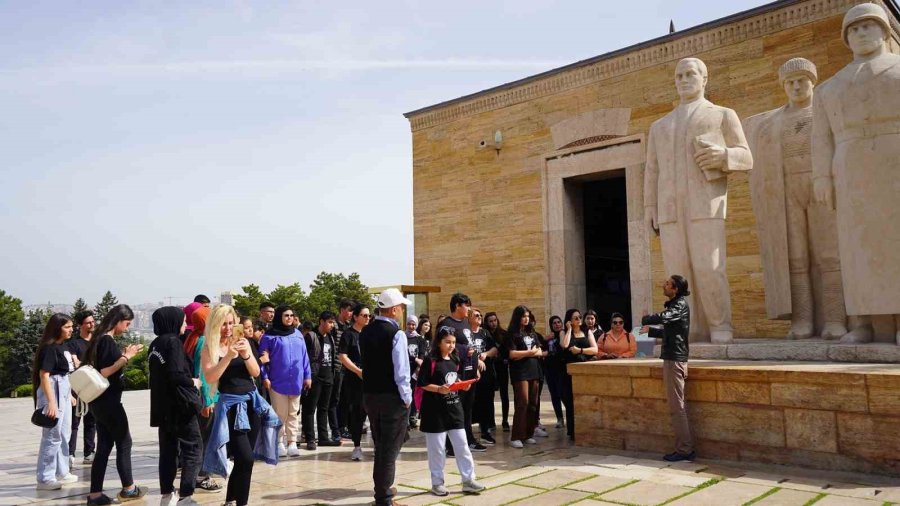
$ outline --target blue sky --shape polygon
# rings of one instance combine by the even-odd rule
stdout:
[[[305,287],[319,271],[358,272],[369,286],[413,282],[413,247],[411,133],[403,113],[666,34],[670,18],[682,29],[760,5],[752,1],[630,1],[365,2],[351,0],[330,5],[324,2],[62,2],[0,1],[0,185],[0,225],[5,243],[0,250],[0,288],[30,303],[70,303],[80,296],[92,304],[109,288],[125,303],[155,302],[170,297],[182,304],[199,291],[211,295],[253,282],[265,289],[299,280]]]

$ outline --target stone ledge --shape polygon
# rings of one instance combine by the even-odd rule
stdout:
[[[816,340],[805,340],[793,341],[766,339],[740,339],[730,344],[692,343],[690,347],[690,359],[733,360],[779,360],[802,361],[855,363],[900,363],[900,346],[886,343],[872,343],[863,345],[843,344],[834,341]],[[657,344],[654,348],[654,357],[659,357],[661,347]]]

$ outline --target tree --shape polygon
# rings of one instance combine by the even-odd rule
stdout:
[[[24,319],[24,313],[22,307],[22,301],[8,294],[4,291],[0,289],[0,347],[6,339],[12,336],[15,331],[20,325]]]
[[[86,303],[83,298],[78,298],[73,306],[72,312],[72,316],[73,316],[82,311],[85,311],[90,309]]]
[[[292,307],[295,313],[300,317],[301,321],[304,321],[305,309],[307,306],[307,296],[298,282],[288,285],[278,285],[267,295],[267,299],[276,306],[283,305],[288,305]]]
[[[99,322],[104,318],[111,308],[118,304],[117,298],[109,291],[107,291],[99,302],[95,305],[94,314],[95,319]]]
[[[50,314],[42,309],[35,309],[28,312],[11,339],[9,339],[3,363],[3,386],[6,393],[17,385],[31,382],[32,363],[39,342]]]
[[[260,290],[259,285],[251,284],[242,287],[243,294],[234,294],[234,306],[236,311],[243,316],[258,317],[259,305],[266,299],[266,295]]]
[[[372,297],[368,293],[368,287],[361,282],[359,273],[351,273],[348,277],[341,273],[329,273],[322,271],[310,285],[310,293],[307,299],[308,303],[306,309],[309,313],[308,318],[312,321],[316,322],[320,313],[326,310],[336,313],[341,299],[351,299],[372,307]]]

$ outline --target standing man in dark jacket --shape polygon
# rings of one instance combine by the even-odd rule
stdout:
[[[403,316],[403,306],[412,304],[397,288],[390,288],[380,293],[377,303],[378,316],[362,329],[359,338],[359,344],[362,361],[364,406],[369,418],[374,449],[374,466],[373,475],[375,504],[379,506],[386,505],[395,505],[393,484],[397,460],[408,429],[408,413],[412,398],[411,379],[407,337],[399,323]]]
[[[663,283],[664,294],[667,299],[664,312],[643,316],[641,332],[663,339],[661,357],[664,361],[663,372],[664,385],[676,440],[676,451],[664,456],[664,460],[674,462],[694,459],[695,453],[685,406],[685,381],[688,376],[688,366],[689,348],[688,335],[690,327],[690,309],[685,297],[689,295],[688,281],[680,275],[673,275]],[[649,326],[663,324],[662,329]]]

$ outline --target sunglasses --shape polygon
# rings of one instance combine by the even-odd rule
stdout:
[[[372,315],[368,314],[360,314],[359,317],[362,317],[368,319],[372,318]]]
[[[622,325],[625,323],[622,321],[613,321],[612,324],[615,325]]]
[[[292,313],[283,313],[282,317],[292,317],[295,315]]]
[[[582,318],[579,316],[574,316],[570,319],[580,321]]]

